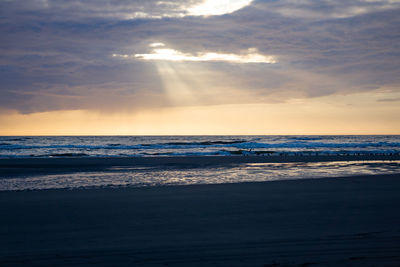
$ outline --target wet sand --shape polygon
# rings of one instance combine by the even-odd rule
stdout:
[[[223,266],[400,266],[400,175],[378,175],[372,176],[232,184],[139,188],[25,191],[19,192],[0,192],[0,266]]]
[[[171,167],[182,168],[191,167],[195,168],[200,167],[202,168],[219,165],[224,166],[247,163],[283,163],[306,162],[322,162],[345,161],[378,161],[383,160],[387,161],[394,160],[400,160],[400,154],[393,154],[391,155],[333,155],[271,156],[187,156],[165,157],[129,157],[123,158],[119,157],[115,158],[111,157],[105,158],[74,157],[62,158],[6,158],[0,159],[0,178],[17,176],[22,175],[26,176],[40,174],[58,173],[79,172],[84,171],[99,170],[99,171],[113,167]]]
[[[110,157],[106,158],[96,157],[83,157],[51,158],[6,158],[0,159],[0,168],[4,168],[8,167],[13,168],[41,167],[39,168],[76,167],[127,166],[145,166],[168,165],[189,165],[204,166],[220,164],[255,163],[279,163],[302,162],[318,162],[341,161],[360,161],[383,160],[400,160],[400,154],[374,154],[370,155],[294,155],[272,156],[181,156],[149,157]]]

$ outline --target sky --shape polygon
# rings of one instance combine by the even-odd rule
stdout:
[[[400,134],[400,0],[205,0],[132,0],[0,0],[0,135],[185,135],[210,134]]]

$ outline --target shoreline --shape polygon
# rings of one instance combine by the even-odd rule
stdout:
[[[315,156],[187,156],[165,157],[129,157],[87,158],[82,158],[78,157],[68,158],[22,158],[0,159],[0,179],[5,179],[17,177],[32,177],[40,175],[57,174],[80,173],[95,171],[114,172],[118,169],[126,169],[127,171],[144,170],[152,170],[173,169],[177,170],[188,169],[202,169],[218,167],[233,168],[248,164],[262,164],[319,163],[342,162],[361,162],[365,163],[372,162],[395,162],[400,161],[400,155],[333,155],[327,156],[323,155]]]
[[[21,177],[33,177],[42,175],[59,174],[80,173],[97,171],[110,173],[115,171],[120,168],[129,171],[142,170],[140,169],[151,171],[151,169],[158,170],[166,169],[170,170],[195,169],[197,168],[202,169],[218,167],[233,168],[248,164],[274,164],[307,163],[352,162],[381,162],[400,161],[400,155],[352,155],[340,156],[337,155],[333,156],[213,156],[157,157],[136,157],[116,158],[112,157],[106,158],[24,158],[0,159],[0,179],[16,178]]]
[[[308,162],[323,162],[346,161],[391,161],[400,160],[400,154],[395,154],[391,155],[332,155],[298,156],[293,155],[271,156],[187,156],[143,157],[100,157],[96,158],[84,157],[56,158],[0,158],[0,169],[5,168],[49,168],[72,167],[101,167],[124,166],[166,166],[170,165],[187,166],[204,166],[249,163],[285,163]]]

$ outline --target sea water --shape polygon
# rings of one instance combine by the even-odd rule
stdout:
[[[199,155],[206,156],[217,155],[221,156],[232,155],[243,156],[252,155],[283,156],[294,155],[366,155],[377,154],[398,155],[400,151],[400,136],[73,136],[67,137],[0,137],[0,158],[8,158],[99,157],[145,157],[188,156]],[[111,187],[135,187],[164,186],[272,181],[280,180],[337,177],[360,175],[389,174],[400,173],[400,160],[390,161],[347,161],[325,162],[269,163],[245,163],[226,166],[216,166],[204,168],[172,167],[111,167],[100,170],[82,171],[74,171],[14,176],[0,175],[0,191],[58,189],[96,188]]]
[[[272,155],[295,154],[299,155],[354,154],[400,154],[400,135],[371,136],[362,135],[360,136],[51,136],[29,137],[0,137],[0,158],[25,157],[127,157],[174,156],[213,155]]]

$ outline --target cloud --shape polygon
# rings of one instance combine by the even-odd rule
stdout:
[[[400,98],[385,98],[383,99],[378,99],[379,102],[400,102]]]
[[[183,18],[189,16],[217,16],[235,13],[244,9],[254,7],[262,10],[267,13],[276,14],[292,18],[313,19],[326,19],[347,18],[375,12],[398,9],[400,6],[400,2],[396,0],[355,0],[343,1],[321,0],[317,2],[310,0],[285,0],[275,1],[267,0],[263,1],[245,0],[154,0],[138,1],[122,0],[111,2],[107,0],[34,0],[30,1],[16,0],[11,1],[2,1],[0,5],[3,11],[12,14],[13,19],[24,20],[28,20],[46,18],[46,21],[78,21],[101,20],[115,20],[152,19],[175,18]],[[4,16],[2,20],[9,16]]]
[[[144,19],[181,18],[187,16],[203,16],[228,14],[238,10],[250,4],[253,0],[165,0],[161,1],[157,0],[136,1],[124,0],[115,1],[111,2],[107,0],[71,0],[67,1],[63,0],[34,0],[30,1],[16,0],[11,1],[5,1],[2,5],[6,7],[9,12],[15,13],[21,18],[32,18],[45,15],[48,21],[86,21],[89,19],[102,19],[121,20]]]
[[[357,0],[343,1],[321,0],[317,2],[310,0],[281,0],[279,1],[259,1],[258,7],[263,8],[268,11],[280,14],[287,17],[309,19],[335,19],[348,18],[365,14],[388,10],[396,9],[400,8],[400,2],[396,0]]]
[[[400,20],[397,1],[322,1],[317,4],[313,1],[254,1],[242,8],[222,16],[185,16],[180,16],[183,5],[187,8],[199,5],[202,1],[118,1],[112,3],[104,0],[92,1],[63,0],[33,1],[15,1],[0,1],[0,32],[2,39],[0,46],[0,106],[4,109],[13,109],[25,113],[65,109],[138,110],[163,106],[196,104],[201,105],[216,105],[234,103],[272,103],[337,94],[346,94],[369,91],[389,87],[399,90],[400,78],[400,56],[397,45],[400,41]],[[190,92],[192,102],[170,100],[174,93],[172,85],[178,85],[184,92]],[[151,16],[128,19],[134,12],[142,12]],[[352,7],[365,8],[365,12],[357,13],[349,12]],[[294,14],[299,10],[313,15],[309,16]],[[294,11],[290,13],[282,12],[282,8]],[[249,51],[248,47],[257,47],[257,51]]]

